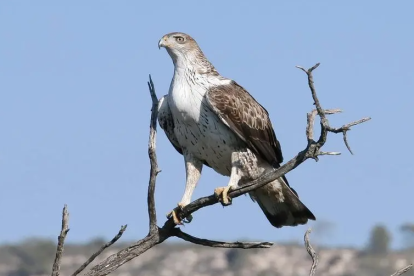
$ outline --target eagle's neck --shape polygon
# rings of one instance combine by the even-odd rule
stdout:
[[[188,52],[184,54],[180,53],[176,53],[171,51],[168,51],[173,61],[176,72],[185,72],[183,71],[191,72],[194,74],[198,74],[202,75],[207,74],[213,76],[219,76],[219,74],[211,62],[210,63],[201,50],[193,50],[195,51]]]
[[[211,63],[205,58],[195,59],[189,58],[185,59],[180,57],[172,60],[174,61],[174,75],[170,86],[169,95],[169,103],[173,113],[177,112],[176,115],[180,117],[182,121],[193,122],[197,122],[200,117],[200,112],[202,111],[203,99],[211,87],[226,84],[230,81],[220,76]]]

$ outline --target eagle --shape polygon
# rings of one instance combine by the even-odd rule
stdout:
[[[178,31],[164,35],[159,41],[158,48],[164,47],[171,58],[174,65],[174,72],[168,93],[159,99],[158,106],[158,121],[172,145],[184,157],[186,177],[186,183],[184,193],[177,207],[166,216],[172,218],[176,224],[182,224],[179,214],[180,210],[191,202],[192,195],[201,176],[203,166],[209,167],[219,174],[230,177],[228,185],[223,187],[218,187],[213,191],[224,207],[232,203],[228,195],[229,191],[243,185],[280,166],[283,161],[281,146],[276,137],[268,112],[253,96],[234,80],[221,76],[212,64],[206,57],[196,42],[190,35]],[[294,226],[306,224],[309,219],[315,220],[315,216],[299,199],[297,192],[289,186],[288,179],[284,176],[248,193],[252,200],[258,204],[270,223],[277,228],[285,226]]]

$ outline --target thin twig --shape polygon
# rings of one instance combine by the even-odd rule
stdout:
[[[312,67],[307,70],[300,66],[295,66],[300,69],[306,73],[308,77],[308,84],[311,91],[311,94],[314,101],[314,104],[318,113],[318,114],[321,118],[322,123],[325,125],[329,125],[329,123],[325,115],[325,113],[320,103],[316,93],[316,90],[314,86],[313,76],[312,72],[317,68],[319,67],[320,63],[317,63]]]
[[[320,155],[331,155],[335,156],[340,155],[342,154],[339,152],[327,152],[321,151],[318,153],[318,157]]]
[[[121,226],[121,228],[115,237],[110,241],[106,243],[97,251],[83,264],[72,274],[72,276],[76,276],[77,275],[85,269],[90,263],[94,261],[96,257],[100,255],[103,251],[112,245],[118,240],[119,240],[125,231],[127,227],[127,225],[123,225],[125,226]]]
[[[150,233],[156,233],[158,229],[157,223],[155,203],[155,193],[156,177],[160,171],[158,167],[157,161],[156,150],[156,134],[158,111],[158,99],[156,95],[155,88],[154,84],[152,80],[151,75],[149,75],[149,79],[148,86],[150,93],[152,101],[151,117],[150,122],[150,130],[148,146],[148,154],[149,156],[151,169],[150,170],[150,176],[148,190],[148,195],[147,197],[148,203],[149,225]]]
[[[167,237],[161,240],[160,239],[160,235],[157,233],[153,233],[155,234],[147,235],[146,237],[111,255],[101,262],[94,266],[87,272],[83,275],[94,276],[102,276],[107,275],[111,273],[121,266],[144,253],[158,244],[164,241]]]
[[[310,68],[310,69],[306,70],[302,67],[298,66],[295,66],[300,69],[306,73],[308,78],[308,85],[311,91],[311,94],[314,101],[315,106],[321,121],[321,134],[318,140],[318,144],[319,148],[326,142],[327,137],[327,133],[326,126],[329,126],[329,122],[326,116],[324,111],[321,106],[314,85],[313,76],[312,72],[321,64],[317,62],[317,64]]]
[[[204,246],[222,248],[238,248],[242,249],[263,248],[270,248],[273,244],[274,243],[268,242],[228,242],[216,241],[205,239],[198,238],[188,234],[182,231],[178,228],[174,228],[173,235],[174,236],[182,239],[189,242],[200,245]]]
[[[316,273],[317,265],[318,267],[319,258],[316,252],[313,248],[310,243],[309,234],[313,231],[309,228],[305,233],[304,237],[304,241],[306,249],[308,253],[312,259],[312,265],[309,274],[310,276],[314,276]],[[390,276],[399,276],[409,271],[413,266],[411,263],[410,265],[398,270]]]
[[[371,120],[371,117],[367,117],[360,119],[361,120],[354,121],[350,123],[344,125],[338,128],[330,127],[332,126],[328,125],[326,127],[329,132],[336,133],[341,133],[345,130],[347,131],[351,129],[352,126],[355,126],[368,121]]]
[[[318,113],[316,109],[307,114],[307,120],[306,135],[308,139],[308,142],[313,141],[313,137],[314,123],[315,118],[317,114]],[[343,111],[340,109],[327,109],[324,111],[326,115],[330,115],[340,113]]]
[[[315,275],[318,264],[319,258],[317,254],[313,248],[310,243],[309,236],[309,235],[312,231],[310,227],[305,233],[304,237],[304,241],[306,249],[308,253],[312,259],[312,264],[309,275],[312,276],[314,276]]]
[[[308,77],[308,82],[316,108],[317,112],[320,117],[321,123],[321,135],[317,143],[319,148],[326,142],[328,132],[337,133],[343,133],[344,142],[347,148],[352,155],[353,153],[347,139],[346,133],[351,127],[365,122],[371,119],[370,117],[367,117],[343,126],[340,128],[334,128],[329,125],[329,122],[326,116],[326,112],[322,108],[318,99],[314,85],[312,71],[318,67],[321,63],[317,63],[316,65],[307,70],[302,67],[295,66],[300,69],[306,73]],[[310,136],[308,133],[308,141]]]
[[[371,120],[371,118],[370,117],[366,117],[359,120],[346,124],[339,128],[334,128],[328,125],[329,126],[325,126],[326,130],[333,133],[337,134],[338,133],[342,133],[344,142],[349,152],[353,155],[353,153],[348,142],[347,137],[347,132],[351,130],[351,127],[365,122]]]
[[[399,276],[409,271],[413,266],[412,264],[409,265],[401,269],[396,271],[396,272],[391,275],[392,276]]]
[[[58,241],[55,259],[53,265],[52,272],[51,276],[59,276],[61,259],[63,254],[64,246],[65,239],[69,230],[69,214],[67,210],[67,206],[65,203],[62,213],[62,222],[60,235],[58,237]]]
[[[347,139],[347,131],[349,130],[343,130],[343,139],[346,146],[349,152],[353,155],[353,153]]]

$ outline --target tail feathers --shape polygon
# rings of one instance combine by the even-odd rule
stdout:
[[[274,227],[279,228],[286,226],[294,226],[306,224],[310,220],[317,220],[313,214],[299,199],[295,190],[289,187],[287,183],[281,178],[280,178],[254,191],[250,194],[253,200],[257,202],[269,221]]]

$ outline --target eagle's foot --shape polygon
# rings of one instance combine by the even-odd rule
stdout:
[[[178,225],[183,225],[183,224],[179,218],[179,214],[176,213],[179,213],[175,210],[178,208],[176,208],[170,212],[166,215],[169,220],[172,217],[175,224]]]
[[[228,196],[228,194],[232,187],[231,186],[228,186],[224,187],[219,187],[214,190],[214,193],[216,197],[217,197],[219,201],[223,206],[227,206],[232,204],[232,201],[231,197]]]
[[[183,225],[183,221],[185,223],[189,223],[191,222],[193,218],[192,215],[187,216],[185,219],[181,219],[182,208],[183,210],[184,206],[186,206],[180,203],[179,203],[177,207],[175,208],[170,212],[166,215],[169,220],[172,217],[175,224],[178,225]]]

